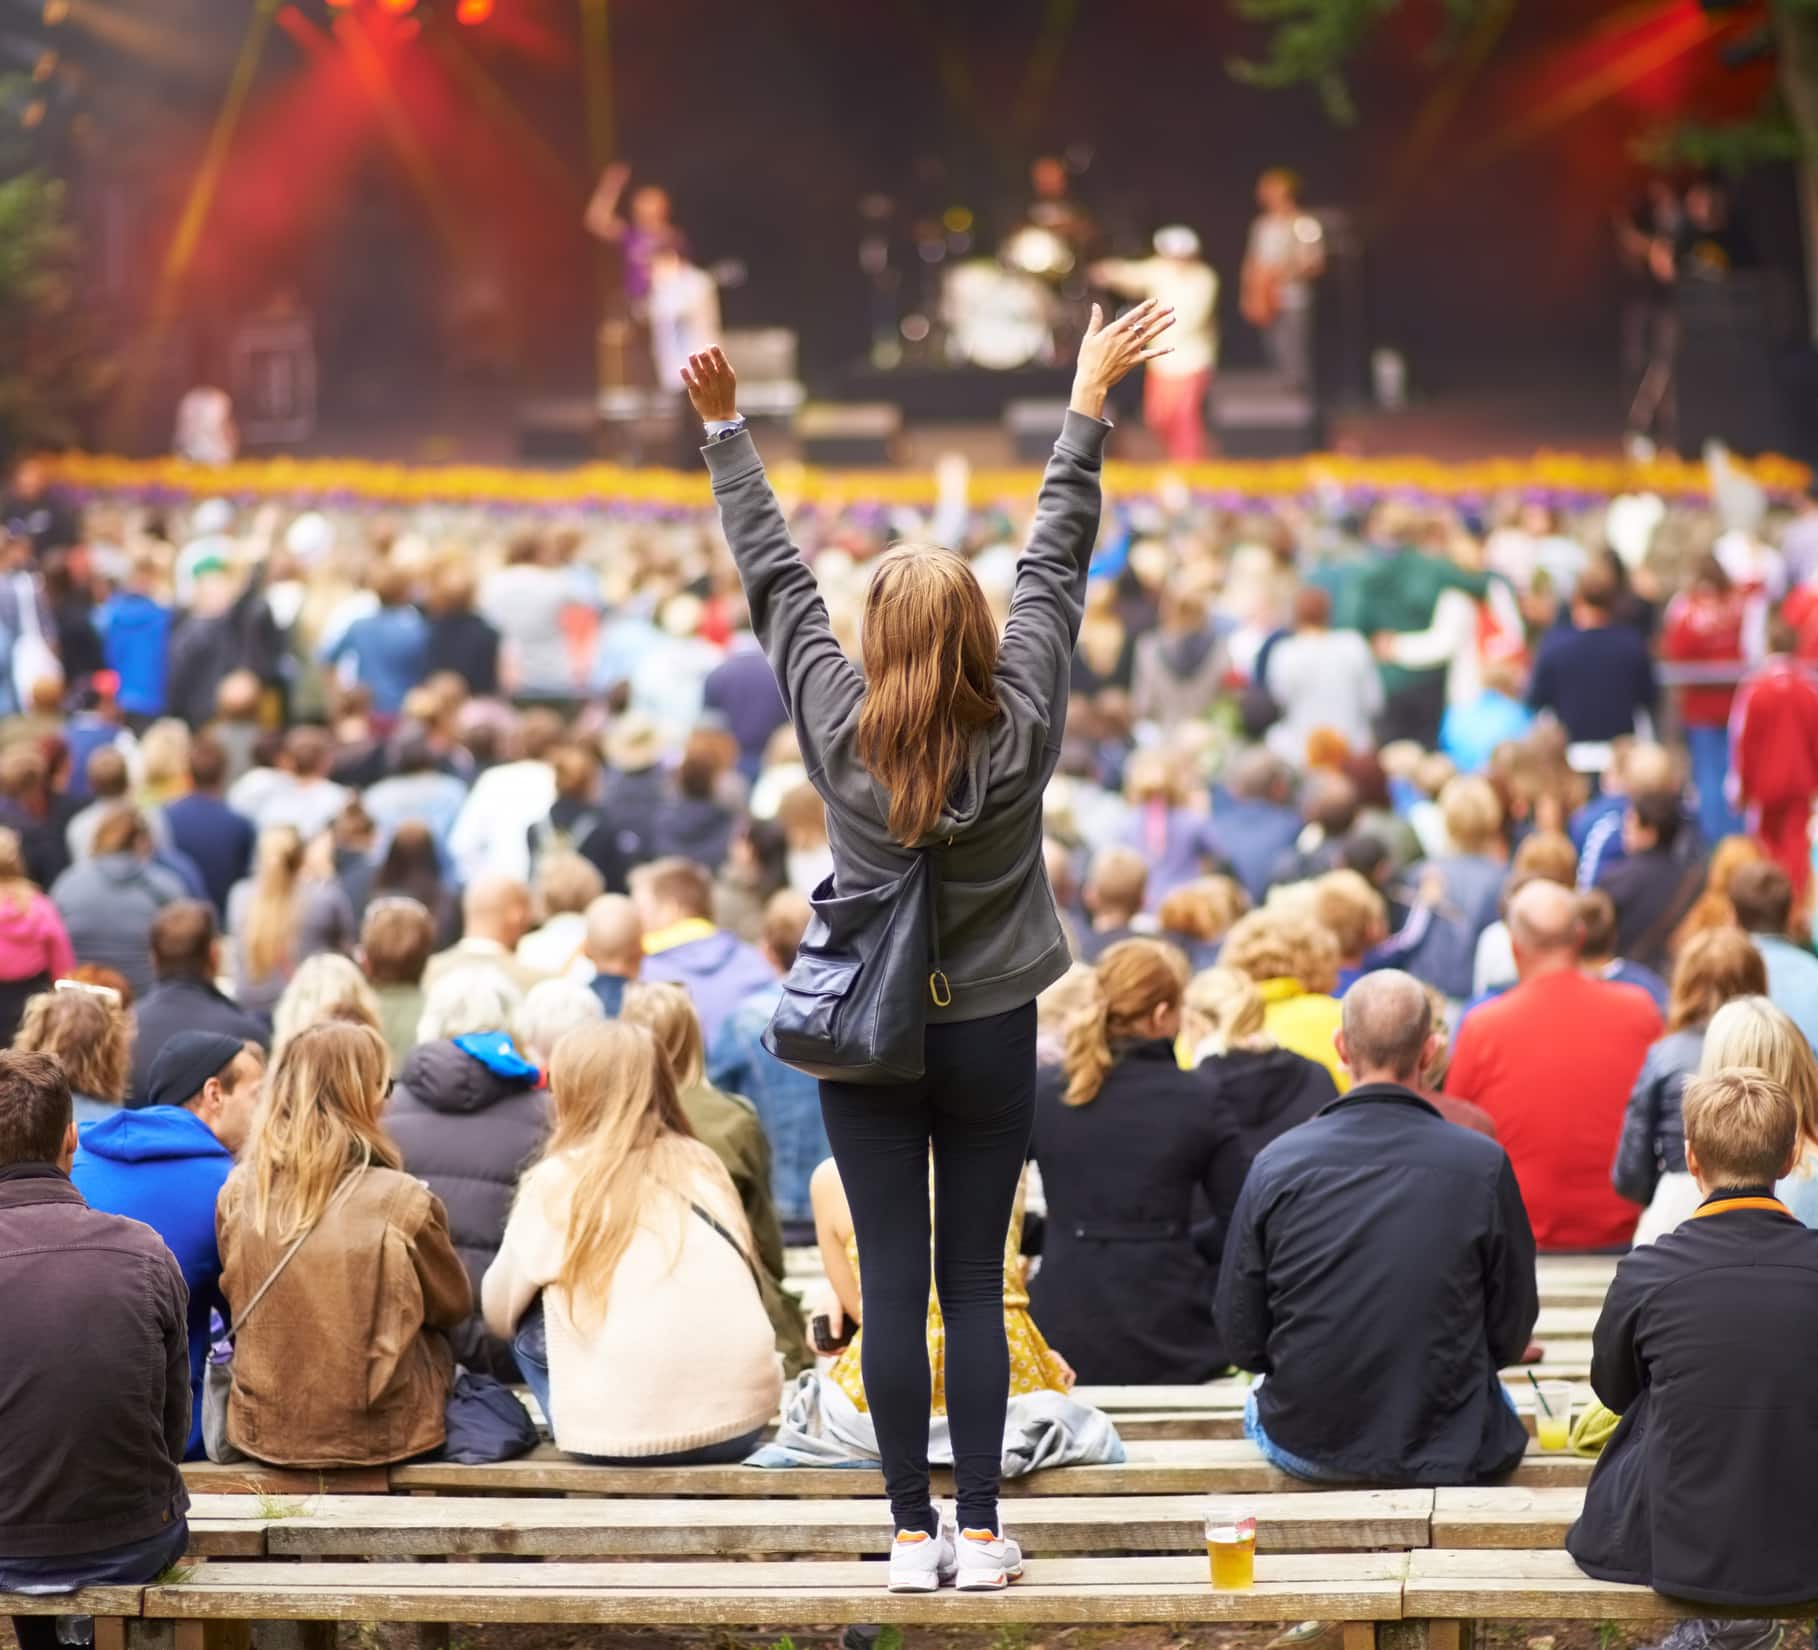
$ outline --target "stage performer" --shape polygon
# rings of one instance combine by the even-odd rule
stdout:
[[[1204,457],[1207,398],[1217,358],[1216,306],[1219,282],[1215,271],[1200,256],[1200,241],[1192,229],[1175,224],[1156,231],[1152,258],[1098,261],[1090,270],[1094,285],[1134,298],[1156,298],[1176,312],[1173,352],[1147,369],[1144,384],[1144,421],[1161,440],[1170,459],[1182,463]]]
[[[1043,864],[1042,797],[1062,747],[1071,657],[1083,615],[1087,567],[1099,526],[1106,394],[1138,364],[1161,357],[1171,313],[1151,299],[1109,325],[1095,306],[1080,351],[1069,411],[1045,476],[1002,639],[971,566],[954,551],[925,545],[898,547],[880,560],[867,592],[862,631],[863,673],[841,651],[813,576],[796,549],[735,400],[735,374],[718,348],[691,360],[684,382],[710,436],[705,451],[723,526],[745,588],[753,625],[777,677],[812,781],[826,803],[836,886],[843,892],[879,887],[905,873],[918,847],[938,850],[940,966],[951,984],[948,1003],[929,1009],[922,1081],[881,1087],[821,1083],[822,1112],[862,1254],[863,1376],[896,1525],[887,1580],[891,1591],[999,1590],[1021,1573],[1021,1552],[999,1524],[998,1492],[1009,1375],[1003,1316],[1003,1248],[1031,1133],[1036,1083],[1036,997],[1071,961]],[[931,1504],[928,1448],[931,1384],[924,1329],[931,1274],[929,1152],[934,1163],[933,1275],[946,1325],[946,1387],[958,1493],[958,1531]]]
[[[1300,388],[1313,387],[1313,320],[1314,284],[1325,268],[1324,233],[1317,219],[1304,212],[1299,202],[1300,180],[1294,172],[1278,167],[1262,174],[1257,186],[1258,215],[1252,224],[1242,271],[1241,310],[1246,320],[1261,332],[1270,364],[1286,381]]]
[[[629,219],[621,216],[618,209],[632,171],[628,165],[616,163],[606,168],[586,210],[585,227],[598,239],[619,246],[623,261],[623,288],[628,311],[641,321],[645,316],[653,278],[653,267],[659,251],[669,248],[686,255],[686,241],[673,221],[671,200],[666,190],[656,185],[642,185],[631,194]]]
[[[586,210],[584,222],[590,234],[620,250],[622,293],[601,328],[600,379],[602,387],[621,387],[629,383],[647,388],[654,380],[667,390],[671,381],[651,376],[658,363],[652,340],[652,290],[663,255],[671,252],[686,262],[689,248],[685,236],[674,222],[669,192],[658,186],[645,184],[631,192],[628,219],[619,212],[632,169],[621,162],[606,167]]]
[[[1752,833],[1789,878],[1802,909],[1811,876],[1810,819],[1818,787],[1818,693],[1807,668],[1796,659],[1797,633],[1782,615],[1769,621],[1769,655],[1737,692],[1730,723],[1734,793],[1730,801],[1746,808]]]

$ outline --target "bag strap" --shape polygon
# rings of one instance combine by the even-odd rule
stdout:
[[[238,1316],[232,1327],[232,1333],[235,1338],[276,1281],[312,1234],[364,1171],[357,1171],[344,1178],[319,1217],[294,1240]]]
[[[744,1263],[761,1297],[764,1289],[755,1264],[745,1248],[728,1228],[710,1212],[697,1202],[690,1200],[690,1207],[693,1213],[730,1245]]]
[[[940,879],[938,847],[920,850],[928,875],[927,899],[930,907],[928,927],[930,954],[929,988],[931,1000],[936,1007],[944,1009],[952,1004],[951,986],[941,964],[938,894]]]
[[[1689,910],[1698,890],[1703,884],[1704,868],[1695,863],[1688,866],[1675,887],[1672,897],[1646,929],[1626,951],[1624,955],[1646,954],[1670,935]]]

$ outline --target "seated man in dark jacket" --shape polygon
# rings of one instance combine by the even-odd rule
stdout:
[[[1259,1373],[1245,1422],[1250,1436],[1279,1468],[1306,1480],[1412,1486],[1472,1484],[1506,1473],[1522,1458],[1528,1437],[1503,1392],[1498,1370],[1521,1357],[1537,1317],[1534,1241],[1507,1154],[1486,1136],[1449,1124],[1413,1090],[1438,1044],[1427,993],[1410,975],[1385,970],[1362,977],[1346,995],[1338,1049],[1356,1085],[1311,1120],[1276,1139],[1255,1159],[1231,1223],[1214,1306],[1225,1350],[1239,1367]]]
[[[186,1320],[187,1295],[177,1263],[156,1232],[137,1222],[91,1210],[68,1176],[78,1142],[69,1087],[57,1060],[39,1053],[0,1052],[0,1317],[9,1327],[0,1376],[0,1592],[62,1594],[92,1584],[147,1584],[186,1550],[188,1499],[179,1468],[189,1435],[190,1373]],[[13,1628],[24,1650],[56,1650],[55,1616],[15,1616]]]
[[[1677,790],[1641,793],[1632,796],[1623,824],[1625,855],[1599,874],[1598,887],[1610,897],[1616,909],[1618,926],[1615,954],[1659,975],[1671,972],[1670,939],[1703,886],[1706,856],[1694,827],[1685,824],[1682,798]]]
[[[182,900],[165,905],[152,922],[149,941],[152,970],[157,983],[135,1006],[135,1033],[127,1104],[140,1107],[150,1103],[150,1075],[158,1056],[172,1037],[183,1031],[206,1031],[265,1047],[270,1041],[270,1025],[220,992],[213,982],[222,972],[221,946],[213,907],[203,900]]]
[[[1714,1605],[1766,1610],[1807,1600],[1818,1590],[1811,1545],[1810,1490],[1818,1475],[1812,1372],[1818,1365],[1818,1233],[1804,1228],[1771,1194],[1775,1179],[1789,1173],[1799,1154],[1798,1110],[1785,1089],[1757,1069],[1731,1068],[1689,1083],[1682,1099],[1686,1164],[1706,1199],[1690,1220],[1622,1260],[1595,1329],[1591,1382],[1600,1400],[1623,1417],[1592,1473],[1582,1516],[1567,1534],[1567,1551],[1595,1578],[1649,1586],[1675,1597]],[[1681,1622],[1667,1641],[1686,1650],[1777,1643],[1775,1622],[1738,1620]]]

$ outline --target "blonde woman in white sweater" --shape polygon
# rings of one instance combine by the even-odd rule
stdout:
[[[779,1405],[782,1370],[752,1267],[750,1234],[733,1184],[713,1152],[693,1136],[679,1105],[667,1062],[647,1029],[614,1021],[571,1030],[555,1045],[550,1066],[553,1130],[545,1155],[525,1174],[497,1257],[483,1279],[482,1306],[490,1330],[513,1341],[518,1362],[550,1421],[555,1443],[568,1453],[624,1464],[678,1465],[740,1461],[756,1447]]]

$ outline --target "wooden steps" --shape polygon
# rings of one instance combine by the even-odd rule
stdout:
[[[1674,1616],[1710,1616],[1715,1608],[1671,1600],[1644,1587],[1601,1581],[1586,1576],[1564,1550],[1498,1551],[1479,1549],[1428,1549],[1410,1553],[1403,1615],[1408,1619],[1642,1621]],[[1818,1601],[1752,1612],[1725,1605],[1720,1613],[1727,1617],[1752,1615],[1793,1620],[1810,1618],[1818,1608]]]
[[[786,1553],[826,1557],[882,1553],[888,1535],[881,1507],[868,1500],[650,1500],[513,1497],[314,1496],[294,1501],[238,1495],[197,1495],[190,1513],[193,1554],[205,1558],[506,1556],[576,1558],[749,1556]],[[1436,1490],[1317,1490],[1229,1497],[1259,1519],[1259,1547],[1263,1552],[1385,1550],[1433,1547],[1514,1550],[1558,1547],[1582,1506],[1582,1488],[1497,1487]],[[1029,1497],[1016,1508],[1015,1526],[1032,1551],[1045,1554],[1200,1551],[1204,1516],[1220,1497],[1184,1496]]]
[[[321,1496],[277,1504],[252,1496],[199,1495],[191,1508],[192,1551],[199,1557],[403,1557],[516,1555],[553,1558],[680,1557],[773,1554],[849,1556],[882,1554],[889,1540],[885,1513],[876,1502],[761,1500],[700,1501],[518,1498]],[[1243,1497],[1242,1506],[1259,1517],[1259,1546],[1263,1552],[1407,1549],[1428,1544],[1433,1505],[1432,1490],[1306,1492]],[[1032,1551],[1047,1555],[1123,1551],[1203,1554],[1203,1523],[1212,1500],[1202,1494],[1164,1497],[1034,1498],[1019,1506],[1014,1526]]]
[[[490,1564],[482,1565],[201,1563],[180,1581],[144,1590],[143,1613],[147,1619],[594,1624],[784,1627],[833,1622],[1072,1623],[1275,1622],[1319,1617],[1357,1623],[1399,1619],[1407,1553],[1264,1555],[1257,1560],[1257,1586],[1247,1594],[1212,1591],[1204,1549],[1189,1557],[1032,1559],[1023,1581],[1005,1593],[891,1596],[882,1589],[883,1564],[846,1561]]]
[[[296,1495],[374,1493],[387,1486],[393,1491],[472,1494],[571,1494],[600,1496],[769,1499],[881,1497],[882,1475],[874,1468],[822,1468],[765,1469],[741,1465],[674,1467],[607,1467],[575,1461],[544,1445],[517,1461],[477,1466],[432,1462],[397,1465],[376,1485],[371,1474],[308,1473],[246,1465],[185,1464],[183,1471],[191,1492]],[[1270,1465],[1247,1439],[1140,1440],[1128,1444],[1126,1463],[1055,1468],[1004,1483],[1006,1499],[1046,1496],[1113,1496],[1229,1492],[1274,1493],[1304,1490],[1306,1486]],[[1510,1481],[1532,1487],[1585,1484],[1592,1464],[1580,1458],[1531,1450]],[[939,1470],[934,1474],[936,1494],[952,1494],[951,1473]]]
[[[1003,1594],[891,1596],[882,1590],[882,1563],[849,1560],[493,1563],[313,1563],[212,1560],[190,1565],[161,1586],[91,1588],[74,1595],[0,1596],[0,1614],[89,1613],[99,1617],[97,1642],[122,1643],[122,1620],[179,1621],[178,1646],[244,1643],[243,1624],[254,1621],[605,1624],[791,1628],[853,1620],[954,1625],[1015,1622],[1021,1624],[1264,1623],[1318,1618],[1345,1622],[1347,1650],[1370,1650],[1378,1621],[1414,1622],[1430,1650],[1456,1650],[1476,1619],[1640,1622],[1709,1612],[1644,1588],[1590,1579],[1560,1550],[1414,1549],[1408,1551],[1260,1554],[1253,1591],[1213,1592],[1203,1552],[1159,1557],[1036,1557],[1021,1583]],[[1724,1613],[1810,1618],[1817,1603]]]

